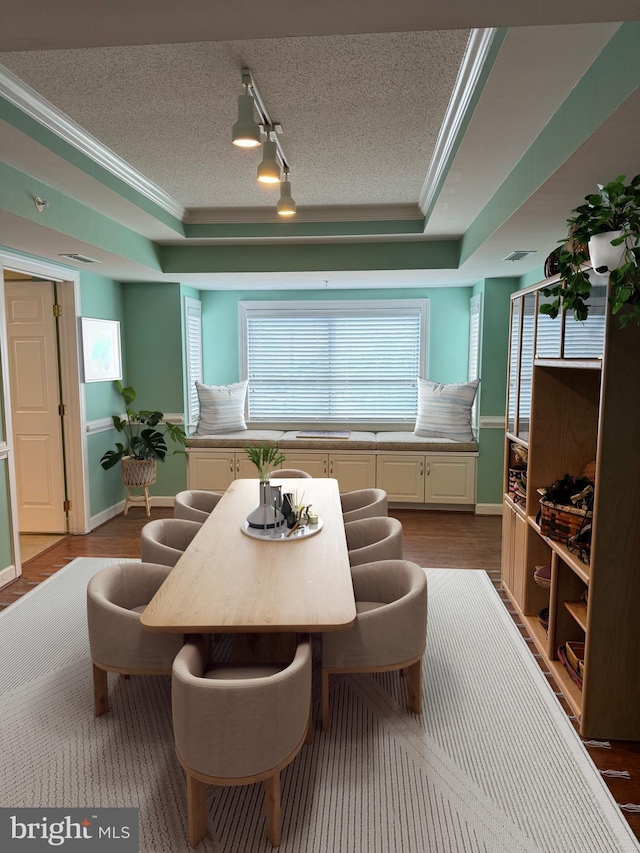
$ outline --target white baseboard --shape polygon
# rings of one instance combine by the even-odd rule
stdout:
[[[0,588],[6,585],[14,580],[18,577],[17,571],[15,565],[10,565],[0,571]]]
[[[123,500],[90,518],[91,531],[100,526],[124,511],[125,501]],[[151,507],[173,507],[174,503],[174,496],[151,496]]]
[[[502,515],[503,510],[503,506],[500,502],[499,504],[476,504],[475,511],[476,515]]]

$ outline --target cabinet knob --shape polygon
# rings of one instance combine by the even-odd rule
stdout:
[[[430,474],[430,462],[427,462],[427,476],[431,475]]]
[[[327,473],[327,464],[326,460],[324,461],[323,462],[323,471],[326,476]]]
[[[424,473],[424,463],[422,462],[420,462],[420,476],[422,477]]]
[[[331,461],[330,466],[330,474],[333,475],[333,461]]]
[[[233,475],[234,471],[234,460],[232,456],[229,461],[230,461],[230,471]]]

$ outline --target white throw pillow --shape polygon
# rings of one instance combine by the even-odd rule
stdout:
[[[418,378],[418,411],[414,434],[421,436],[435,438],[445,438],[462,442],[474,441],[471,420],[471,411],[480,381],[479,379],[464,383],[444,384]]]
[[[247,429],[244,414],[244,409],[248,380],[236,383],[222,386],[207,385],[196,381],[200,405],[200,416],[195,435],[204,435],[234,432]]]

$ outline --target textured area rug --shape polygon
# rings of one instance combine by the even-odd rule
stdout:
[[[484,572],[430,568],[428,649],[424,665],[424,715],[416,718],[405,710],[405,685],[398,673],[331,677],[332,729],[322,735],[317,717],[314,740],[283,773],[282,853],[575,853],[623,853],[640,850],[633,835]],[[184,776],[173,751],[169,677],[109,677],[111,713],[94,719],[84,595],[89,577],[115,560],[79,558],[0,614],[0,671],[3,677],[0,710],[0,806],[139,806],[142,853],[187,851]],[[265,836],[262,787],[209,788],[209,836],[197,849],[203,853],[267,853],[272,849]]]

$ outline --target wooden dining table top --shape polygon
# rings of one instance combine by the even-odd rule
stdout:
[[[310,504],[322,521],[322,529],[309,537],[258,540],[242,533],[241,524],[260,501],[259,479],[239,479],[232,483],[141,616],[141,623],[148,631],[186,633],[327,631],[348,629],[357,616],[337,479],[278,479],[283,492],[304,492],[304,504]]]

